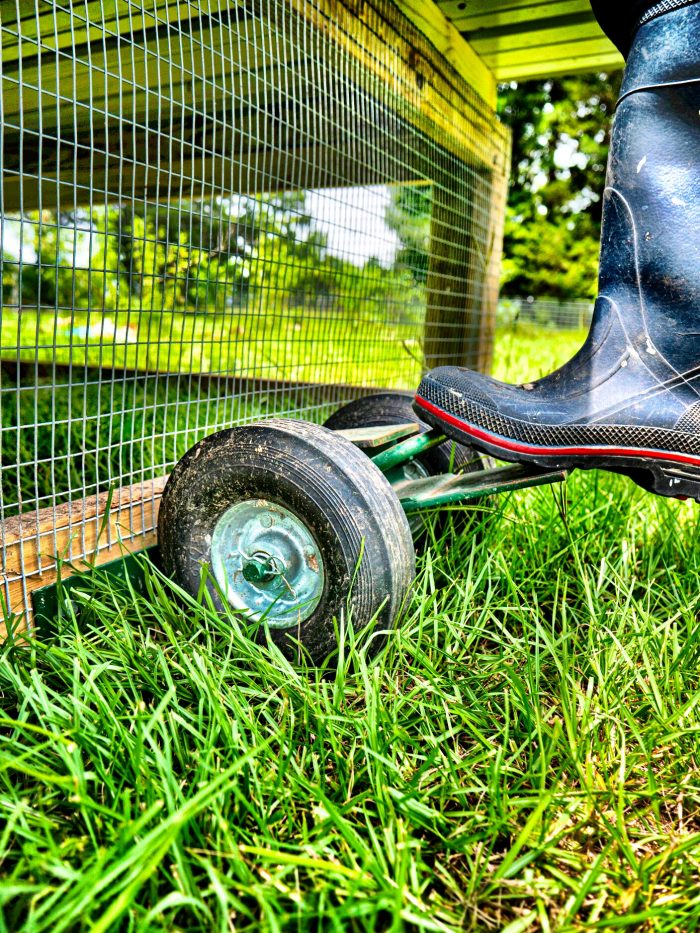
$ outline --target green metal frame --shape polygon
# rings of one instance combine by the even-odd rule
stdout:
[[[567,478],[567,472],[562,470],[546,470],[536,467],[515,464],[508,466],[464,474],[445,474],[396,484],[394,488],[406,513],[411,513],[465,503],[473,499],[510,491],[562,482]],[[373,462],[385,474],[405,464],[430,449],[449,439],[437,430],[431,430],[422,434],[404,439],[373,457]]]
[[[393,486],[404,510],[407,514],[463,504],[480,497],[565,481],[567,474],[563,470],[546,470],[517,464],[464,474],[446,474],[418,479],[402,480]],[[352,432],[339,432],[347,436],[352,433],[352,442],[366,449],[381,449],[372,458],[377,467],[386,475],[447,440],[446,436],[434,429],[417,435],[414,423],[380,429],[357,429]],[[126,586],[130,584],[139,592],[145,592],[145,557],[157,563],[157,548],[153,547],[144,551],[128,555],[96,569],[87,584],[97,591],[102,574]],[[61,594],[69,594],[74,588],[86,586],[86,577],[76,575],[55,584],[36,590],[32,595],[35,628],[42,634],[49,631],[60,613]],[[268,574],[269,567],[251,561],[246,568],[251,576]]]
[[[382,472],[386,473],[395,468],[406,463],[430,449],[443,443],[446,439],[445,435],[435,429],[400,441],[393,446],[372,457],[374,463]]]

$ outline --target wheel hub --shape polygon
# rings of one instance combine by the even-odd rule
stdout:
[[[321,552],[309,528],[292,512],[283,506],[263,499],[251,499],[236,503],[223,513],[214,527],[211,544],[211,563],[214,576],[230,604],[253,620],[263,619],[271,628],[287,629],[307,619],[317,607],[323,594],[325,575]]]

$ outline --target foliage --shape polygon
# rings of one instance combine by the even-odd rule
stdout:
[[[501,86],[499,113],[513,131],[513,158],[505,237],[502,291],[505,296],[548,296],[562,300],[595,296],[602,199],[612,116],[622,73],[597,74],[545,81],[532,81]]]
[[[392,189],[391,200],[385,212],[385,221],[388,227],[395,232],[401,245],[396,256],[396,265],[410,270],[417,282],[423,283],[427,280],[432,202],[432,190],[430,186],[402,185]]]
[[[376,308],[399,310],[415,303],[415,290],[425,276],[411,274],[411,262],[426,263],[425,258],[403,255],[393,269],[370,259],[361,267],[329,251],[326,237],[306,209],[304,192],[259,198],[216,198],[209,202],[180,201],[175,211],[156,204],[113,206],[53,214],[45,211],[3,220],[6,239],[21,244],[14,256],[7,248],[3,258],[3,295],[6,307],[54,309],[71,317],[83,313],[103,315],[121,311],[139,312],[141,322],[146,316],[172,312],[212,314],[250,306],[272,310],[293,309],[372,316]]]

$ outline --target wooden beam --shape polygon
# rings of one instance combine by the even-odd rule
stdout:
[[[521,50],[532,60],[538,57],[540,49],[550,46],[576,44],[584,40],[592,39],[605,42],[598,25],[588,14],[576,13],[560,19],[547,20],[533,24],[534,28],[526,30],[515,30],[509,25],[500,25],[485,29],[473,34],[474,47],[478,49],[481,56],[500,55],[505,52],[515,53]]]
[[[102,195],[154,196],[141,188],[145,175],[170,192],[182,184],[208,187],[215,176],[223,193],[261,193],[288,188],[429,180],[413,157],[409,129],[416,149],[425,140],[489,167],[503,156],[502,134],[491,113],[468,99],[471,87],[493,104],[497,88],[493,76],[433,4],[412,1],[412,14],[436,49],[406,27],[406,14],[386,4],[376,9],[370,0],[358,6],[350,0],[288,0],[292,14],[318,34],[310,60],[292,39],[296,33],[252,14],[247,7],[205,0],[195,11],[190,3],[91,0],[69,12],[22,1],[18,18],[15,2],[0,0],[3,28],[4,210],[35,208],[42,194],[42,207],[71,206],[75,201],[58,184],[75,180],[78,205]],[[365,181],[368,167],[380,164],[396,172]],[[207,158],[219,162],[215,173],[206,168]],[[470,86],[454,81],[453,66]],[[115,186],[104,176],[116,171],[119,183]],[[327,76],[320,85],[316,79],[321,64]],[[377,123],[373,101],[383,116]],[[132,162],[129,146],[139,154]],[[167,165],[168,156],[181,164]]]
[[[441,54],[482,98],[491,109],[495,109],[497,98],[497,84],[493,73],[466,40],[432,0],[398,0],[399,7],[417,28],[422,32]]]
[[[497,308],[500,289],[500,278],[503,248],[503,242],[510,171],[510,152],[508,162],[502,174],[493,174],[483,189],[483,201],[487,206],[487,223],[486,250],[483,260],[483,273],[484,278],[479,325],[478,351],[474,360],[474,367],[481,372],[489,373],[492,367]]]
[[[588,0],[468,0],[442,0],[439,4],[443,14],[463,36],[499,81],[542,78],[617,68],[624,65],[622,56],[602,31],[591,10]]]
[[[499,56],[499,62],[493,61],[494,70],[500,81],[542,79],[595,72],[615,70],[624,66],[624,60],[616,49],[609,50],[601,40],[596,39],[573,46],[560,45],[546,48],[546,59],[538,59],[533,56],[519,52],[513,57],[505,53]]]
[[[554,21],[560,17],[576,13],[585,13],[592,19],[590,0],[565,0],[555,3],[517,3],[509,2],[506,7],[489,1],[488,5],[469,3],[465,6],[463,0],[453,0],[440,5],[441,10],[459,32],[469,34],[485,28],[491,28],[502,25],[520,29],[545,20]]]
[[[74,574],[77,569],[103,565],[129,552],[139,551],[156,543],[156,529],[159,504],[167,476],[118,489],[111,499],[109,513],[105,516],[109,495],[104,493],[71,503],[43,509],[6,520],[0,527],[0,545],[4,558],[0,574],[0,589],[5,604],[10,606],[13,616],[21,616],[21,629],[31,625],[31,595],[34,591]],[[6,636],[7,631],[0,617],[0,640]]]

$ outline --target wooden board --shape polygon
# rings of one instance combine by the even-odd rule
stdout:
[[[500,81],[563,76],[589,71],[620,68],[624,64],[621,54],[603,33],[596,21],[588,0],[467,0],[438,0],[440,10]]]
[[[0,527],[0,541],[5,557],[0,573],[0,588],[4,602],[11,606],[14,615],[23,617],[22,628],[31,623],[31,592],[54,583],[59,575],[64,578],[87,566],[99,566],[116,559],[126,552],[134,552],[155,544],[158,509],[166,477],[118,489],[109,501],[109,494],[103,493],[77,502],[39,510],[6,520]],[[6,635],[6,630],[0,618],[0,639]],[[103,514],[109,502],[110,508],[108,515]]]
[[[361,449],[370,449],[384,446],[394,441],[402,440],[415,435],[419,432],[420,428],[417,423],[405,423],[395,425],[358,428],[339,430],[335,433],[341,435]]]
[[[504,3],[497,0],[472,0],[468,3],[458,0],[448,0],[439,4],[442,13],[460,33],[471,33],[496,26],[508,26],[512,32],[519,30],[526,33],[534,24],[551,23],[563,16],[579,13],[591,14],[590,0],[545,0],[541,3],[530,0],[508,0]]]
[[[435,3],[430,0],[398,0],[398,5],[408,18],[416,25],[443,56],[491,108],[495,109],[497,100],[497,86],[493,74],[480,57]]]

